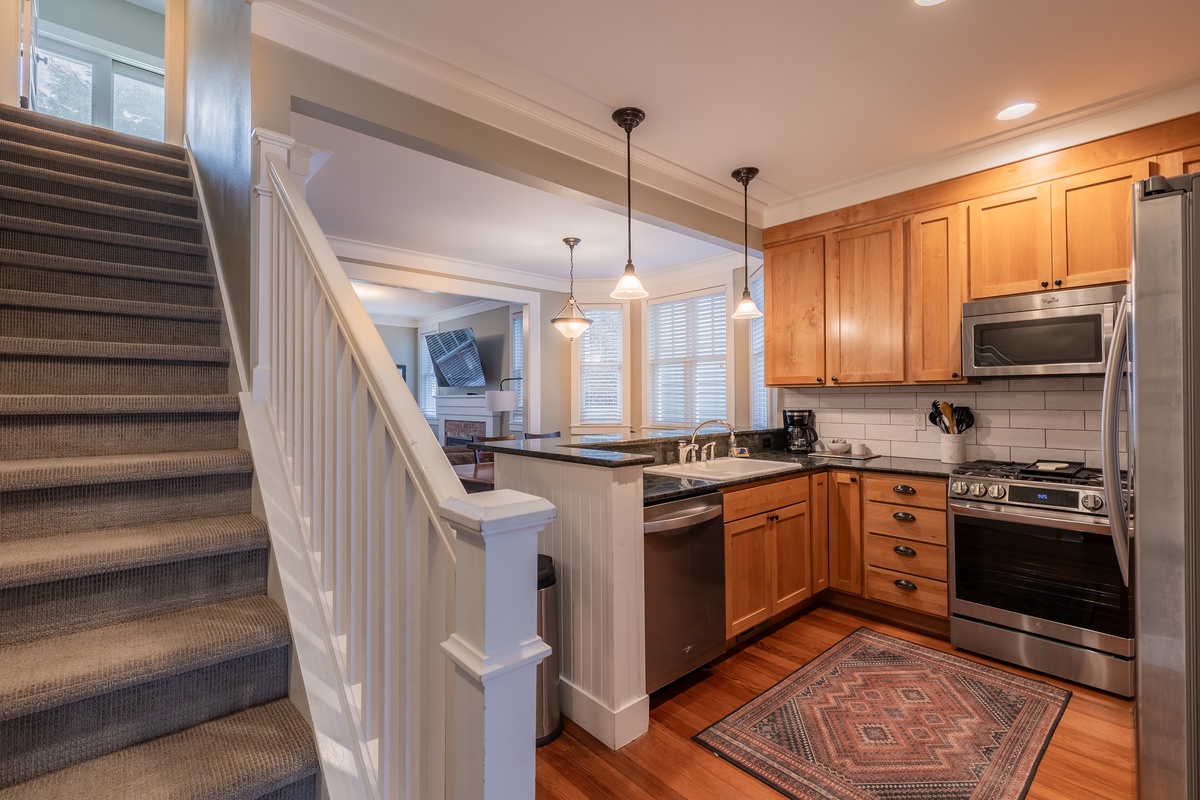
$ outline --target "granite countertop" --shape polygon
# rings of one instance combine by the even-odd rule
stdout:
[[[592,448],[563,439],[551,438],[547,439],[535,439],[501,440],[484,443],[475,443],[468,446],[487,452],[528,456],[538,458],[612,468],[637,465],[651,465],[656,461],[652,455],[631,453],[612,450]]]

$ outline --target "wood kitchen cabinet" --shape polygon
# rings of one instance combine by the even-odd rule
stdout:
[[[969,297],[975,299],[1129,281],[1131,183],[1149,177],[1150,161],[1142,160],[1121,164],[974,200],[969,203],[969,256],[968,275]]]
[[[812,527],[809,476],[726,490],[724,494],[726,545],[726,604],[727,638],[731,638],[788,610],[812,595],[810,564]]]
[[[765,330],[764,371],[766,385],[800,385],[823,384],[825,380],[825,239],[819,236],[766,251],[764,258],[764,320]]]
[[[965,292],[967,253],[967,230],[965,205],[957,204],[914,215],[909,222],[908,305],[907,343],[908,347],[907,379],[911,382],[949,383],[963,380],[961,341],[962,302]]]
[[[865,588],[864,594],[867,598],[907,608],[911,610],[944,618],[948,615],[946,525],[946,484],[944,480],[886,473],[871,473],[864,476],[863,530],[864,534]]]
[[[811,590],[814,595],[829,588],[829,538],[827,534],[829,527],[829,512],[828,475],[823,472],[810,476],[811,531]]]
[[[857,595],[862,594],[862,521],[861,510],[862,500],[860,475],[856,472],[835,470],[828,473],[828,567],[830,588]]]

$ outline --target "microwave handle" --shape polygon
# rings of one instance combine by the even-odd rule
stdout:
[[[1101,442],[1103,478],[1105,500],[1108,510],[1114,548],[1124,584],[1129,586],[1129,554],[1130,526],[1125,498],[1121,485],[1119,450],[1120,395],[1129,353],[1130,304],[1127,296],[1121,300],[1114,327],[1105,373],[1102,395]]]

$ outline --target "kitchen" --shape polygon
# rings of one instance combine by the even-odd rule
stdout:
[[[1039,461],[1070,464],[1072,473],[1079,468],[1098,469],[1104,460],[1102,447],[1105,401],[1103,396],[1105,384],[1103,373],[1117,313],[1119,297],[1125,292],[1119,290],[1114,298],[1111,291],[1101,289],[1100,294],[1110,295],[1109,302],[1097,304],[1095,331],[1086,337],[1102,346],[1102,354],[1090,356],[1091,364],[1086,367],[1041,366],[1024,362],[1024,367],[1000,370],[1000,376],[968,379],[961,374],[971,370],[971,365],[963,366],[960,331],[971,333],[974,329],[961,323],[962,313],[969,315],[975,306],[959,304],[960,314],[952,314],[948,325],[944,318],[939,321],[947,335],[939,343],[934,336],[920,340],[927,347],[900,347],[902,354],[907,348],[909,374],[933,374],[936,380],[951,379],[943,383],[919,383],[912,381],[889,386],[844,386],[851,381],[845,377],[855,366],[849,360],[858,355],[854,347],[839,346],[827,349],[819,355],[842,359],[835,370],[817,368],[804,373],[804,368],[788,363],[784,368],[786,376],[780,383],[809,382],[811,388],[786,388],[784,404],[785,408],[811,408],[815,410],[817,433],[824,441],[841,438],[862,443],[870,452],[881,456],[875,469],[888,470],[887,464],[900,464],[899,473],[904,474],[906,467],[923,459],[927,464],[938,458],[940,450],[940,430],[924,423],[924,415],[916,410],[929,408],[931,401],[943,400],[971,408],[975,418],[975,426],[964,434],[967,440],[966,452],[969,458],[1029,465]],[[881,616],[890,623],[931,632],[943,645],[946,636],[944,603],[938,611],[943,627],[932,624],[930,617],[919,614],[881,612],[879,606],[868,601],[859,601],[856,597],[862,590],[862,575],[849,575],[848,593],[834,595],[833,605],[876,618]],[[1119,265],[1129,257],[1120,255],[1120,250],[1130,253],[1132,224],[1126,211],[1126,229],[1118,229],[1115,242],[1109,243],[1108,250],[1117,251],[1110,263],[1091,268],[1093,272],[1102,276],[1099,280],[1090,279],[1072,264],[1065,262],[1058,264],[1059,272],[1048,272],[1046,278],[1047,284],[1054,280],[1074,282],[1074,288],[1097,282],[1103,287],[1113,286],[1106,280],[1126,280],[1129,276],[1127,262],[1125,268]],[[1047,661],[1029,660],[1021,662],[1022,655],[1017,652],[1030,647],[1019,643],[1009,647],[996,641],[1003,640],[1007,628],[1002,625],[984,630],[984,641],[966,634],[961,636],[951,633],[949,639],[953,643],[975,652],[990,653],[1003,661],[1024,663],[1045,672],[1068,675],[1052,656]],[[1019,298],[1030,296],[1011,291],[994,291],[989,283],[974,289],[974,262],[964,257],[955,264],[955,258],[949,257],[936,262],[943,268],[962,270],[966,265],[967,275],[960,271],[941,286],[942,294],[936,296],[944,302],[947,295],[953,296],[955,301],[969,296],[989,298],[994,295],[1007,295]],[[1132,180],[1128,180],[1129,170],[1114,170],[1101,166],[1094,171],[1105,179],[1095,185],[1076,180],[1076,186],[1100,185],[1110,195],[1117,209],[1128,208],[1127,192]],[[1113,695],[1124,697],[1134,694],[1132,682],[1133,667],[1126,659],[1123,677],[1109,684],[1091,674],[1087,667],[1073,678],[1103,688]],[[1159,174],[1160,168],[1166,167],[1166,174],[1172,174],[1171,169],[1193,158],[1194,146],[1190,145],[1176,153],[1165,153],[1141,163],[1142,174]],[[1124,718],[1127,748],[1131,739],[1130,704],[1119,702],[1109,695],[1099,694],[1088,698],[1102,705],[1108,703],[1108,714]],[[1005,486],[1014,498],[1019,496],[1014,487],[1028,485],[1021,479],[1028,477],[1014,474],[978,482],[982,493],[996,492],[991,487],[999,484]],[[1051,504],[1057,503],[1084,510],[1093,500],[1084,498],[1098,495],[1101,490],[1097,479],[1095,488],[1083,491],[1068,500],[1051,499]],[[1096,774],[1105,775],[1108,786],[1126,786],[1125,793],[1112,796],[1129,796],[1132,791],[1133,767],[1114,783],[1113,776],[1100,765],[1096,765]],[[976,484],[977,478],[965,478],[961,492],[956,490],[953,475],[948,493],[943,482],[941,492],[941,508],[946,508],[946,495],[950,494],[952,504],[955,493],[961,495],[974,494],[970,487]],[[837,560],[834,529],[831,525],[828,529],[828,572],[825,581],[834,580]],[[1120,580],[1105,523],[1102,538],[1111,563],[1109,577],[1120,589]],[[913,315],[928,311],[931,305],[927,294],[910,303],[908,321],[911,327]],[[870,471],[859,473],[845,468],[852,465],[842,461],[830,475],[834,481],[841,472],[848,480],[870,476]],[[1126,619],[1124,656],[1132,655],[1130,626],[1132,614],[1127,602],[1122,601]],[[934,262],[927,253],[914,246],[909,252],[914,255],[908,263],[910,268]],[[955,238],[944,233],[940,242],[957,242],[963,257],[968,249],[968,239],[962,232]],[[1095,293],[1093,289],[1077,289],[1075,293],[1050,290],[1044,294],[1064,302],[1079,291]],[[987,203],[968,200],[961,216],[978,213]],[[827,484],[821,488],[831,507],[844,496],[839,492],[830,493]],[[1128,466],[1125,451],[1121,447],[1121,452],[1113,451],[1113,462],[1123,469]],[[675,701],[705,682],[701,679],[692,679],[692,688],[680,695],[673,689],[666,690]],[[771,265],[781,263],[773,260],[772,250],[767,248],[767,286],[772,286]],[[656,461],[672,461],[676,456],[670,446],[661,449]],[[847,562],[861,570],[863,564],[861,551],[847,555]],[[1054,348],[1045,346],[1053,341],[1043,338],[1043,356],[1053,361]],[[1054,172],[1045,177],[1068,184],[1072,176]],[[820,581],[814,568],[810,594],[815,595],[819,592]],[[1082,156],[1079,150],[1066,156],[1063,160],[1070,161],[1070,156],[1080,157],[1074,164],[1086,163],[1086,147]],[[1116,751],[1105,749],[1105,760],[1121,759],[1119,746]],[[523,483],[519,481],[507,485],[532,491],[536,483]],[[625,481],[617,477],[613,482],[614,491],[620,492]],[[804,499],[810,501],[819,496],[814,478],[812,493]],[[835,234],[818,237],[822,245],[837,238]],[[740,649],[730,660],[735,660],[756,646]],[[1195,138],[1194,123],[1190,123],[1191,131],[1183,134],[1183,139]],[[863,520],[860,497],[856,502],[860,504],[852,514]],[[1049,578],[1054,583],[1066,580],[1065,573]],[[937,467],[926,467],[915,470],[918,474],[937,474],[926,471]],[[548,495],[562,507],[572,507],[569,503],[564,505],[561,498]],[[807,381],[795,381],[797,374],[807,374]],[[780,282],[786,287],[796,286],[792,279]],[[769,320],[772,296],[768,293],[767,308]],[[773,623],[781,618],[768,614],[765,618]],[[904,376],[905,364],[900,360],[899,375]],[[1065,491],[1056,483],[1050,493]],[[499,468],[512,457],[502,455]],[[832,509],[826,509],[827,519],[835,518]],[[1007,278],[1000,285],[1011,285],[1017,282]],[[1011,508],[1020,512],[1021,502],[1017,501]],[[1077,263],[1094,264],[1084,256]],[[720,675],[723,662],[712,669]],[[814,565],[820,551],[814,545]],[[504,454],[506,447],[497,445],[496,451]],[[945,305],[932,310],[945,314]],[[978,342],[984,341],[984,333],[978,332]],[[809,612],[815,616],[827,612],[823,610]],[[1040,501],[1023,504],[1036,508]],[[772,352],[769,332],[767,354]],[[790,269],[796,262],[782,261]],[[1120,143],[1106,142],[1105,146],[1115,144],[1119,152]],[[904,284],[902,279],[897,285],[902,293]],[[1077,698],[1086,690],[1076,688]],[[736,639],[736,632],[730,630],[730,639]],[[1145,738],[1153,734],[1144,731],[1140,735]],[[998,301],[988,299],[983,304],[993,304]],[[992,500],[998,500],[997,494],[989,493]],[[857,219],[862,219],[859,214],[847,214]],[[778,442],[773,442],[774,449],[781,449]],[[793,355],[798,347],[786,350]],[[1079,214],[1071,222],[1078,225]],[[866,226],[876,231],[882,226]],[[1067,556],[1083,561],[1083,556]],[[1004,187],[1006,192],[1015,193],[1010,187]],[[1053,263],[1053,258],[1046,258],[1045,263]],[[932,368],[932,373],[917,372]],[[798,607],[807,610],[811,603]],[[721,441],[724,437],[718,433],[716,440]],[[1034,321],[1032,331],[1041,322]],[[616,547],[613,552],[618,554],[622,548]],[[944,370],[940,376],[937,372],[939,367]],[[1058,583],[1065,590],[1068,584]],[[942,219],[951,217],[943,212]],[[789,324],[796,322],[794,314]],[[624,520],[628,524],[634,524],[633,520]],[[825,298],[827,312],[829,297]],[[889,479],[897,476],[887,473]],[[989,559],[996,561],[995,553]],[[657,700],[651,699],[651,708]],[[1187,754],[1181,754],[1181,763]],[[935,348],[940,344],[940,354]],[[965,350],[970,355],[972,347]],[[520,461],[532,460],[521,457]]]

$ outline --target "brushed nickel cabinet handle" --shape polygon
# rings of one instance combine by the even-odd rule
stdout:
[[[918,588],[914,582],[902,579],[898,579],[894,581],[894,585],[903,590],[908,591],[914,591]]]

